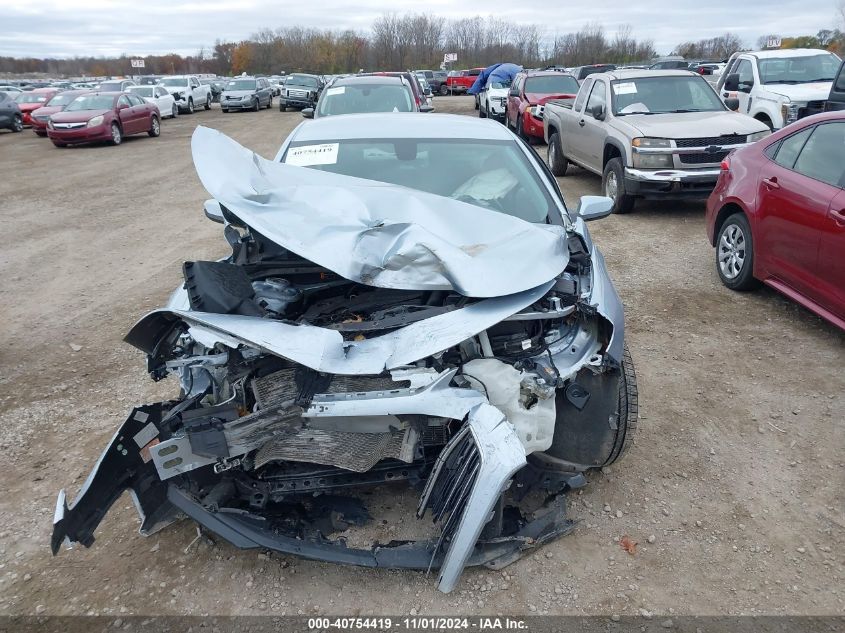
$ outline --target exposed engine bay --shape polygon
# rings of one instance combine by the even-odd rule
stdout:
[[[438,588],[451,592],[465,565],[505,566],[529,550],[571,531],[573,524],[566,516],[566,491],[585,485],[584,471],[614,462],[630,441],[636,420],[637,396],[633,368],[624,346],[620,304],[599,256],[581,233],[557,226],[562,249],[557,269],[540,284],[504,294],[468,295],[430,276],[414,282],[413,262],[380,266],[392,272],[385,284],[372,271],[344,274],[303,256],[319,246],[300,249],[281,232],[259,231],[250,222],[249,204],[278,205],[256,182],[263,177],[272,184],[303,168],[270,164],[232,149],[227,155],[226,170],[252,170],[250,196],[228,198],[208,182],[215,178],[197,161],[199,175],[216,200],[207,202],[221,215],[231,254],[221,261],[189,261],[183,265],[184,282],[165,307],[143,317],[125,339],[147,355],[147,369],[154,380],[176,377],[180,390],[174,400],[136,407],[122,424],[71,506],[60,492],[51,546],[55,555],[63,542],[92,545],[96,527],[122,491],[129,490],[142,517],[141,533],[149,534],[184,516],[239,547],[267,549],[341,563],[439,570]],[[434,523],[438,535],[430,540],[375,543],[369,548],[347,548],[343,532],[373,519],[359,491],[385,485],[408,485],[420,490],[416,518]],[[481,223],[498,213],[432,195],[431,215],[461,212]],[[194,151],[221,140],[200,127],[194,139]],[[319,172],[317,183],[349,187],[350,179]],[[532,224],[508,217],[526,237],[530,239]],[[449,261],[429,262],[431,270],[449,271]],[[286,188],[274,183],[272,194],[282,196]],[[330,230],[344,231],[332,220]]]

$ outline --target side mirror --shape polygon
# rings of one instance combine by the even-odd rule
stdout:
[[[224,217],[219,203],[213,199],[209,199],[204,202],[204,213],[206,217],[214,222],[221,224],[225,223]]]
[[[422,113],[426,113],[433,112],[435,108],[431,105],[421,105],[418,110]]]
[[[724,103],[729,110],[736,112],[739,110],[740,105],[739,98],[734,97],[724,99]]]
[[[599,219],[610,215],[613,205],[613,199],[602,196],[581,196],[577,210],[577,215],[586,222]]]
[[[591,108],[590,112],[593,117],[598,120],[603,120],[605,117],[605,110],[603,105],[596,105]]]
[[[723,85],[724,90],[731,92],[739,91],[739,73],[732,73],[726,76],[725,81]]]
[[[745,93],[750,93],[750,92],[754,85],[754,84],[753,80],[749,82],[741,82],[739,85],[739,91],[741,91]]]
[[[308,107],[310,108],[306,108],[302,109],[301,113],[304,118],[314,119],[314,108],[312,107]]]

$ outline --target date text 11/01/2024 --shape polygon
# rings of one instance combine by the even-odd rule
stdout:
[[[527,630],[527,625],[524,620],[505,617],[478,617],[474,618],[452,617],[405,617],[396,619],[385,617],[357,617],[353,618],[342,617],[338,618],[312,618],[308,620],[308,630],[329,630],[333,629],[344,630],[390,630],[395,628],[402,630]]]

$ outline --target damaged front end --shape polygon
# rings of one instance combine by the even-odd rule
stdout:
[[[615,461],[630,441],[636,419],[636,384],[623,339],[622,308],[602,262],[585,233],[572,228],[553,232],[510,217],[509,236],[551,250],[538,272],[513,274],[506,264],[491,268],[484,283],[467,276],[466,253],[483,252],[495,263],[495,244],[478,242],[471,226],[457,227],[435,248],[410,237],[432,217],[472,217],[478,224],[502,222],[502,214],[455,201],[401,191],[420,210],[413,222],[391,218],[388,211],[346,227],[328,211],[308,216],[333,247],[297,242],[294,219],[282,212],[289,180],[308,170],[269,163],[228,148],[226,170],[249,172],[250,193],[233,199],[226,182],[215,186],[213,169],[195,158],[201,179],[218,202],[209,203],[223,218],[232,254],[221,262],[186,262],[183,283],[165,308],[146,315],[125,338],[147,354],[149,374],[157,381],[174,374],[181,387],[177,399],[135,408],[117,431],[71,506],[60,492],[51,545],[55,555],[63,542],[91,546],[96,528],[114,501],[128,489],[142,517],[141,533],[150,534],[184,515],[240,548],[263,548],[313,559],[375,567],[439,569],[439,589],[452,591],[465,565],[505,566],[531,549],[569,532],[574,525],[566,518],[565,492],[585,484],[584,471]],[[343,535],[372,519],[361,494],[378,486],[414,486],[420,491],[416,518],[434,522],[431,537],[350,547]],[[337,187],[354,193],[354,179],[308,173],[297,186]],[[365,196],[391,195],[398,187],[358,195],[363,209],[375,207]],[[221,140],[200,128],[194,150]],[[367,240],[367,265],[356,265],[355,247]],[[332,263],[347,238],[350,251],[343,265]],[[496,295],[496,275],[503,277],[505,292]]]

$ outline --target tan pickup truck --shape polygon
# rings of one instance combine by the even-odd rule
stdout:
[[[555,176],[564,176],[570,162],[602,176],[602,193],[614,200],[614,213],[625,213],[632,211],[636,198],[706,198],[714,187],[720,171],[720,162],[730,151],[756,141],[771,133],[766,125],[748,116],[730,110],[701,76],[687,71],[616,71],[588,76],[575,99],[554,100],[544,104],[544,134],[548,147],[548,163]]]

